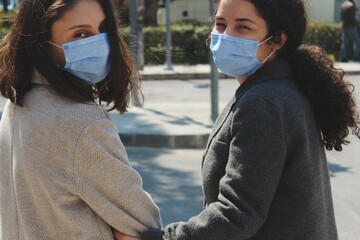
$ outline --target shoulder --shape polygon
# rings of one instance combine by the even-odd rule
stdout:
[[[26,114],[26,118],[30,119],[33,121],[37,121],[45,126],[52,125],[55,128],[81,129],[94,122],[103,119],[110,119],[105,109],[94,102],[76,102],[70,99],[60,96],[53,92],[46,86],[42,85],[34,87],[25,97],[24,107],[21,111]]]
[[[271,112],[279,117],[287,119],[291,118],[292,119],[311,112],[311,106],[308,100],[294,80],[291,71],[285,66],[285,72],[283,68],[284,66],[279,66],[277,67],[273,65],[271,69],[264,70],[261,74],[250,80],[253,81],[252,85],[245,90],[239,98],[235,107],[235,112],[245,108],[253,108],[253,111]],[[281,74],[282,71],[285,74]]]
[[[261,70],[252,77],[248,79],[249,83],[244,83],[248,85],[243,92],[240,102],[244,101],[245,99],[252,98],[260,98],[270,103],[275,106],[280,107],[285,104],[295,104],[299,102],[306,101],[306,98],[299,87],[295,82],[292,69],[290,65],[287,61],[281,60],[276,61],[264,66]]]
[[[300,90],[297,86],[294,81],[291,77],[282,77],[284,78],[270,79],[257,83],[247,91],[244,94],[244,98],[247,98],[256,96],[264,99],[276,105],[284,101],[291,102],[294,98],[298,98],[303,95]]]

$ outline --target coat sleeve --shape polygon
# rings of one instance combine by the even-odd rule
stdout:
[[[281,175],[285,159],[286,141],[279,111],[274,105],[260,97],[254,96],[244,98],[234,111],[230,130],[231,138],[228,149],[229,153],[227,159],[215,159],[219,161],[227,161],[225,172],[219,183],[219,191],[218,200],[209,204],[200,214],[192,218],[187,222],[174,223],[165,227],[163,238],[169,240],[222,240],[235,239],[239,240],[248,239],[256,233],[264,223]]]
[[[151,198],[149,194],[142,189],[142,180],[139,174],[131,167],[127,157],[125,149],[119,137],[117,129],[111,120],[107,119],[102,119],[92,123],[85,128],[78,140],[76,149],[74,165],[74,176],[77,194],[101,218],[111,226],[119,231],[131,236],[137,237],[142,236],[146,239],[159,239],[161,232],[161,223],[159,210]]]

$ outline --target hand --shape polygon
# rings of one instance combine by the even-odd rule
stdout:
[[[114,229],[112,230],[113,232],[114,238],[117,240],[138,240],[141,239],[137,237],[133,237],[125,234]]]

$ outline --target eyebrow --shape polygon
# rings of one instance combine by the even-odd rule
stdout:
[[[256,25],[256,24],[255,22],[248,18],[236,18],[235,21],[238,22],[248,22],[252,23]],[[225,18],[221,17],[215,17],[215,20],[221,20],[225,21]]]
[[[87,24],[79,24],[81,25],[76,25],[72,26],[68,29],[66,30],[68,31],[80,28],[91,28],[91,25]]]
[[[71,26],[69,29],[66,30],[68,31],[81,28],[89,28],[93,27],[89,24],[80,24],[78,25]],[[105,19],[100,23],[99,27],[103,26],[105,23],[106,19]]]

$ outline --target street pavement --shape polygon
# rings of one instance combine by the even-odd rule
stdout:
[[[203,145],[211,129],[210,81],[207,74],[208,66],[175,66],[174,71],[164,70],[163,66],[145,67],[143,73],[145,81],[142,82],[145,98],[143,107],[131,106],[128,113],[122,115],[112,112],[111,116],[117,125],[120,136],[126,146],[129,158],[134,168],[138,170],[143,177],[144,187],[151,195],[160,208],[164,225],[176,221],[187,220],[201,211],[203,204],[200,169]],[[346,146],[342,152],[328,152],[329,168],[331,179],[335,210],[340,240],[360,240],[360,160],[360,140],[352,137],[350,145]],[[219,81],[219,112],[234,93],[239,84],[235,80],[226,78]],[[356,88],[355,93],[357,97],[358,106],[360,106],[360,64],[350,63],[340,66],[346,70],[346,78],[354,84]],[[0,114],[4,105],[4,99],[0,97]],[[208,79],[191,79],[191,77],[201,78],[205,77]]]
[[[186,221],[191,217],[197,215],[202,209],[203,203],[200,168],[201,164],[202,150],[198,149],[175,149],[127,147],[128,156],[134,168],[139,171],[143,179],[144,185],[144,189],[149,192],[161,210],[162,219],[164,225],[178,221]],[[328,152],[329,167],[338,232],[340,240],[360,240],[360,178],[360,140],[352,138],[352,143],[341,152]]]
[[[142,72],[143,78],[146,80],[142,82],[145,96],[144,107],[132,107],[126,115],[120,115],[115,113],[111,115],[117,126],[123,141],[128,146],[180,148],[201,148],[205,145],[212,125],[211,116],[211,111],[210,80],[198,80],[203,77],[210,79],[209,73],[210,69],[209,65],[181,66],[175,65],[173,71],[165,70],[164,66],[146,66]],[[219,112],[233,95],[235,90],[238,86],[237,82],[230,78],[221,78],[219,81]],[[335,65],[345,71],[348,78],[355,79],[360,75],[360,63],[348,62],[350,63],[336,63]],[[196,77],[197,80],[192,79],[187,77]],[[225,77],[221,73],[219,77]]]

